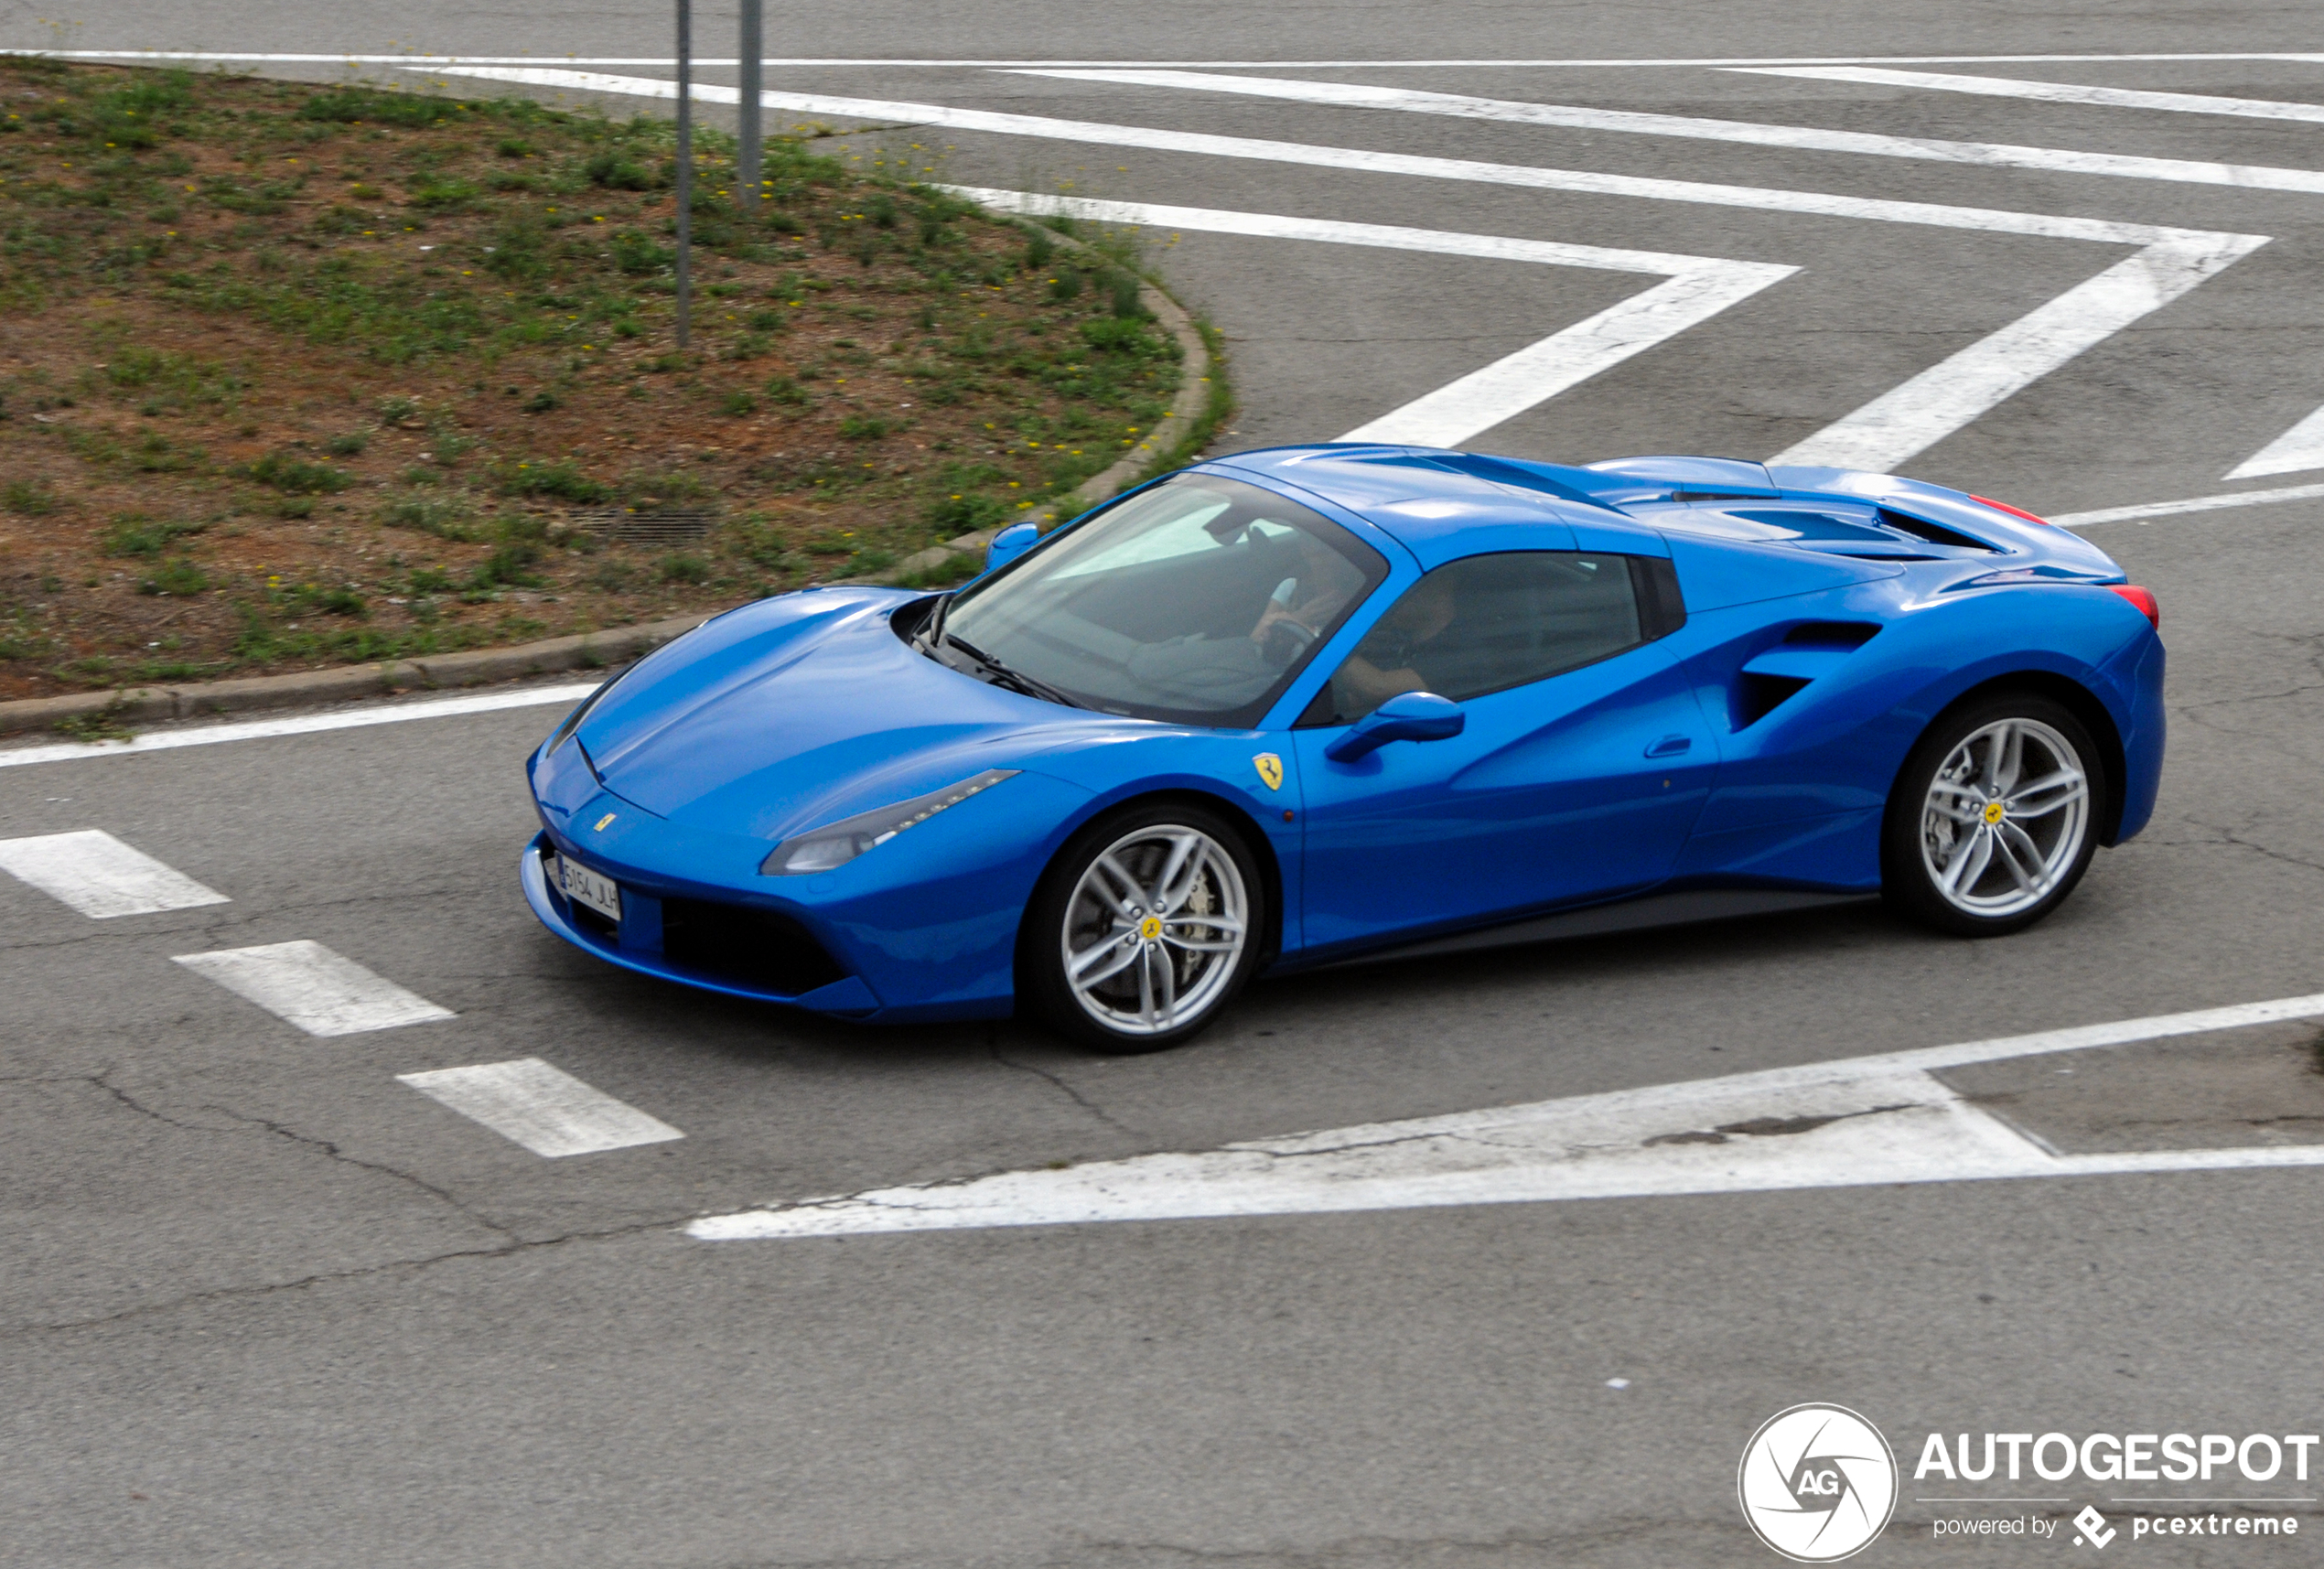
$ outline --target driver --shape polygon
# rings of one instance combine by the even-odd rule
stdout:
[[[1249,635],[1252,641],[1264,645],[1271,628],[1286,621],[1306,631],[1309,639],[1319,636],[1349,601],[1360,580],[1329,545],[1302,529],[1295,536],[1300,559],[1298,575],[1287,580],[1269,600]]]

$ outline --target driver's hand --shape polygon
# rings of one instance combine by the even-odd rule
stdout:
[[[1249,635],[1252,641],[1263,641],[1268,629],[1277,621],[1296,618],[1280,604],[1271,599]]]

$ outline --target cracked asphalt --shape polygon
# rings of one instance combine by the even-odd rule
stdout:
[[[1856,908],[1266,983],[1192,1048],[1145,1059],[1087,1058],[1016,1024],[869,1031],[681,993],[587,961],[538,929],[517,895],[514,861],[532,827],[520,762],[554,715],[540,708],[0,770],[0,837],[102,827],[233,902],[97,922],[0,877],[0,1557],[30,1565],[955,1566],[1586,1569],[1776,1562],[1743,1531],[1732,1493],[1742,1443],[1774,1411],[1810,1399],[1848,1403],[1888,1431],[2316,1431],[2317,1174],[2206,1173],[709,1244],[679,1234],[687,1220],[751,1206],[1594,1092],[2324,990],[2324,503],[2298,502],[2092,530],[2163,603],[2174,732],[2160,811],[2044,926],[2000,943],[1947,942]],[[2242,228],[2282,236],[2173,318],[1939,446],[1917,472],[2058,509],[2194,496],[2313,403],[2312,200],[1827,160],[1619,137],[1574,154],[1597,167]],[[2313,45],[2296,13],[2217,0],[2116,16],[1995,5],[1648,6],[1341,6],[901,5],[784,14],[784,53],[1206,59],[2286,48]],[[1996,276],[2050,293],[2090,271],[2087,257],[1834,225],[1814,231],[1824,320],[1798,303],[1512,424],[1502,446],[1544,457],[1658,447],[1770,451],[1796,411],[1730,398],[1808,334],[1873,345],[1869,382],[1971,319]],[[1336,432],[1355,382],[1421,390],[1477,362],[1512,308],[1598,309],[1602,279],[1458,275],[1444,258],[1317,258],[1212,236],[1168,262],[1243,347],[1245,440]],[[1961,1091],[2066,1149],[2308,1140],[2324,1125],[2314,1031],[2285,1026],[1950,1074]],[[661,20],[595,7],[355,12],[139,0],[89,17],[74,46],[661,52]],[[396,1082],[395,1075],[535,1055],[685,1133],[671,1143],[546,1161]],[[1531,231],[1538,197],[1141,158],[1112,195],[1500,232]],[[316,1039],[169,961],[175,953],[311,939],[457,1013],[452,1021]],[[1543,160],[1530,132],[1329,120],[1311,107],[1133,97],[1105,113],[1257,134]],[[1694,79],[1408,73],[1400,84],[1685,111]],[[2082,110],[1918,100],[1895,108],[1929,134],[2098,145]],[[1753,255],[1760,216],[1587,209],[1593,242]],[[2162,124],[2125,119],[2118,148],[2312,165],[2314,128]],[[2073,77],[2261,96],[2324,96],[2312,67],[2228,63]],[[1941,1562],[1927,1510],[1910,1502],[1865,1563]],[[928,82],[802,70],[769,83],[904,98]],[[1081,89],[1017,81],[995,105],[1094,115]],[[2264,1550],[2147,1539],[2142,1562],[2224,1564]],[[963,137],[962,174],[1006,185],[1027,153]],[[0,3],[0,46],[51,42],[27,7]],[[1768,118],[1806,114],[1762,80]]]

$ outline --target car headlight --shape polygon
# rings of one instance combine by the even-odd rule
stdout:
[[[850,817],[780,842],[762,863],[761,874],[779,876],[824,872],[843,865],[934,815],[1013,776],[1021,770],[992,769],[925,795]]]

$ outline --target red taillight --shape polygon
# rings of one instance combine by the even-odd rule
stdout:
[[[2108,585],[2113,592],[2125,598],[2142,613],[2157,630],[2159,629],[2159,607],[2156,596],[2145,587],[2126,585]]]
[[[1982,504],[2042,526],[2053,526],[2047,520],[2022,509],[1983,497],[1972,494],[1971,499]]]

